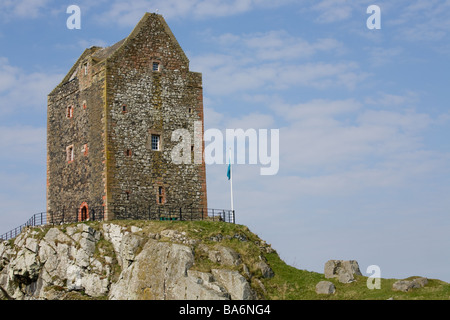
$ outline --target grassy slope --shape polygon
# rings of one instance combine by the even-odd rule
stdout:
[[[325,279],[323,274],[297,269],[286,264],[277,255],[273,253],[266,256],[276,275],[273,279],[265,280],[265,285],[271,299],[292,300],[314,300],[318,299],[333,300],[385,300],[391,298],[395,300],[411,300],[415,299],[426,300],[446,300],[450,299],[450,284],[444,282],[439,280],[429,279],[428,283],[425,287],[407,292],[392,291],[392,285],[399,279],[381,279],[381,288],[372,290],[368,289],[366,284],[368,278],[363,276],[357,276],[355,282],[347,284],[340,283],[335,279]],[[315,287],[318,282],[324,280],[333,282],[336,288],[336,293],[332,295],[319,295],[315,293]]]

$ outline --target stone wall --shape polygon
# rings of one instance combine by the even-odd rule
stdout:
[[[184,207],[191,205],[195,207],[206,207],[206,194],[204,164],[173,164],[171,156],[172,149],[178,142],[171,141],[173,131],[184,128],[190,131],[193,139],[195,121],[203,122],[202,85],[201,74],[189,72],[188,60],[172,35],[167,33],[166,25],[156,14],[153,19],[144,20],[136,29],[133,38],[129,40],[109,58],[107,78],[108,134],[108,204],[113,207],[138,208],[161,205],[158,200],[159,186],[163,188],[163,206]],[[151,150],[151,134],[160,135],[161,151]],[[159,71],[153,71],[152,62],[159,63]]]
[[[93,82],[89,82],[90,86],[83,85],[80,79],[84,77],[80,75],[56,89],[48,98],[48,133],[47,137],[48,159],[48,212],[58,215],[62,214],[63,207],[66,214],[75,215],[81,204],[86,203],[92,207],[101,207],[103,203],[104,190],[102,182],[102,177],[104,170],[104,145],[102,120],[103,114],[102,109],[103,103],[104,79]],[[69,145],[73,147],[73,161],[68,161],[67,154]],[[73,108],[71,117],[69,117],[68,110],[69,106]],[[81,68],[78,73],[82,74]]]

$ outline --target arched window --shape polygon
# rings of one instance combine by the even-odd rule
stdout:
[[[79,221],[85,221],[89,220],[89,215],[88,204],[85,202],[83,202],[80,207],[79,212],[78,222]]]

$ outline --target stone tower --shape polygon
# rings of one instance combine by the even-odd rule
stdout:
[[[202,74],[189,71],[189,61],[161,14],[146,13],[128,37],[107,48],[93,47],[85,50],[62,81],[48,96],[47,171],[47,212],[54,215],[67,214],[73,215],[77,212],[79,221],[87,219],[93,210],[103,210],[106,221],[116,218],[125,211],[145,214],[151,208],[161,210],[169,208],[207,208],[205,164],[203,157],[203,107]],[[172,133],[178,129],[188,130],[192,139],[191,155],[193,159],[199,156],[200,161],[178,164],[172,162],[171,151],[180,142],[172,141]],[[194,134],[201,139],[194,139]]]

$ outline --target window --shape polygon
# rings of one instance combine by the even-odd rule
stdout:
[[[89,219],[89,215],[88,204],[85,202],[83,202],[80,207],[79,212],[78,221],[88,221]]]
[[[86,101],[83,101],[83,108],[84,110],[87,109],[87,105]]]
[[[128,148],[125,152],[125,155],[129,157],[131,157],[132,153],[133,152],[129,149]]]
[[[130,200],[130,191],[126,191],[125,194],[127,202],[128,201]]]
[[[159,151],[160,149],[160,135],[152,134],[151,137],[151,150],[155,151]]]
[[[66,160],[69,164],[70,163],[74,161],[74,149],[73,145],[66,147]]]
[[[89,155],[88,154],[88,145],[86,144],[84,144],[81,149],[81,153],[85,156]]]
[[[165,202],[165,190],[163,186],[158,186],[157,203],[160,204],[164,204]]]
[[[124,105],[122,105],[122,113],[127,113],[127,107],[124,103]]]
[[[73,118],[73,106],[70,106],[67,108],[66,117],[70,119],[71,118]]]
[[[152,65],[152,71],[160,71],[160,63],[158,62],[153,62]]]
[[[88,65],[86,62],[83,67],[84,71],[84,75],[87,75],[88,73]]]

